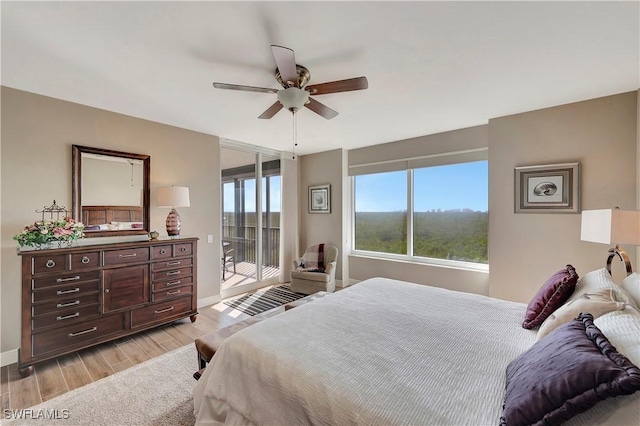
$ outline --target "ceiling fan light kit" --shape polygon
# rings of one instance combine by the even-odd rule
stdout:
[[[294,113],[301,109],[305,104],[309,103],[309,94],[306,90],[300,89],[296,87],[292,87],[278,91],[277,98],[284,108]]]

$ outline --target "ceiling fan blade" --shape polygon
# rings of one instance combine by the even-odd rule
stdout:
[[[278,89],[265,88],[241,85],[230,84],[214,82],[212,87],[219,89],[226,89],[244,91],[256,92],[267,93],[277,93]]]
[[[298,87],[298,77],[295,60],[294,52],[292,49],[276,45],[271,45],[273,55],[282,80],[284,82],[289,86],[293,86]]]
[[[311,95],[318,95],[359,90],[363,90],[368,88],[368,82],[365,76],[360,77],[324,83],[306,86],[305,89],[309,91]]]
[[[337,116],[338,112],[315,100],[309,97],[309,103],[305,104],[305,107],[315,112],[323,117],[328,120],[333,118]]]
[[[269,119],[271,118],[284,107],[283,106],[279,101],[277,101],[263,113],[257,118],[262,119]]]

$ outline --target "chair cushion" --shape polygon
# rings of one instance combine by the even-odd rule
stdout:
[[[330,275],[325,273],[313,272],[309,272],[295,270],[291,272],[291,279],[297,279],[310,281],[321,282],[325,283],[330,281]]]

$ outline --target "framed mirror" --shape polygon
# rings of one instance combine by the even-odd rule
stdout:
[[[76,145],[72,145],[72,206],[74,219],[82,221],[85,226],[85,237],[117,236],[145,234],[150,230],[150,155],[129,153]]]

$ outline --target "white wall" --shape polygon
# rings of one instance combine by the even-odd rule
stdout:
[[[1,333],[0,351],[4,353],[17,348],[20,342],[21,280],[20,257],[16,255],[17,243],[11,238],[22,230],[23,226],[39,218],[35,210],[56,200],[58,204],[71,209],[72,144],[150,155],[151,159],[151,228],[164,233],[168,209],[156,207],[156,187],[173,184],[190,187],[191,206],[180,209],[183,235],[199,237],[198,252],[198,299],[219,300],[220,280],[219,244],[207,244],[207,234],[214,234],[214,241],[220,241],[220,190],[219,141],[216,137],[8,88],[2,86],[1,99],[1,217],[0,221]]]

